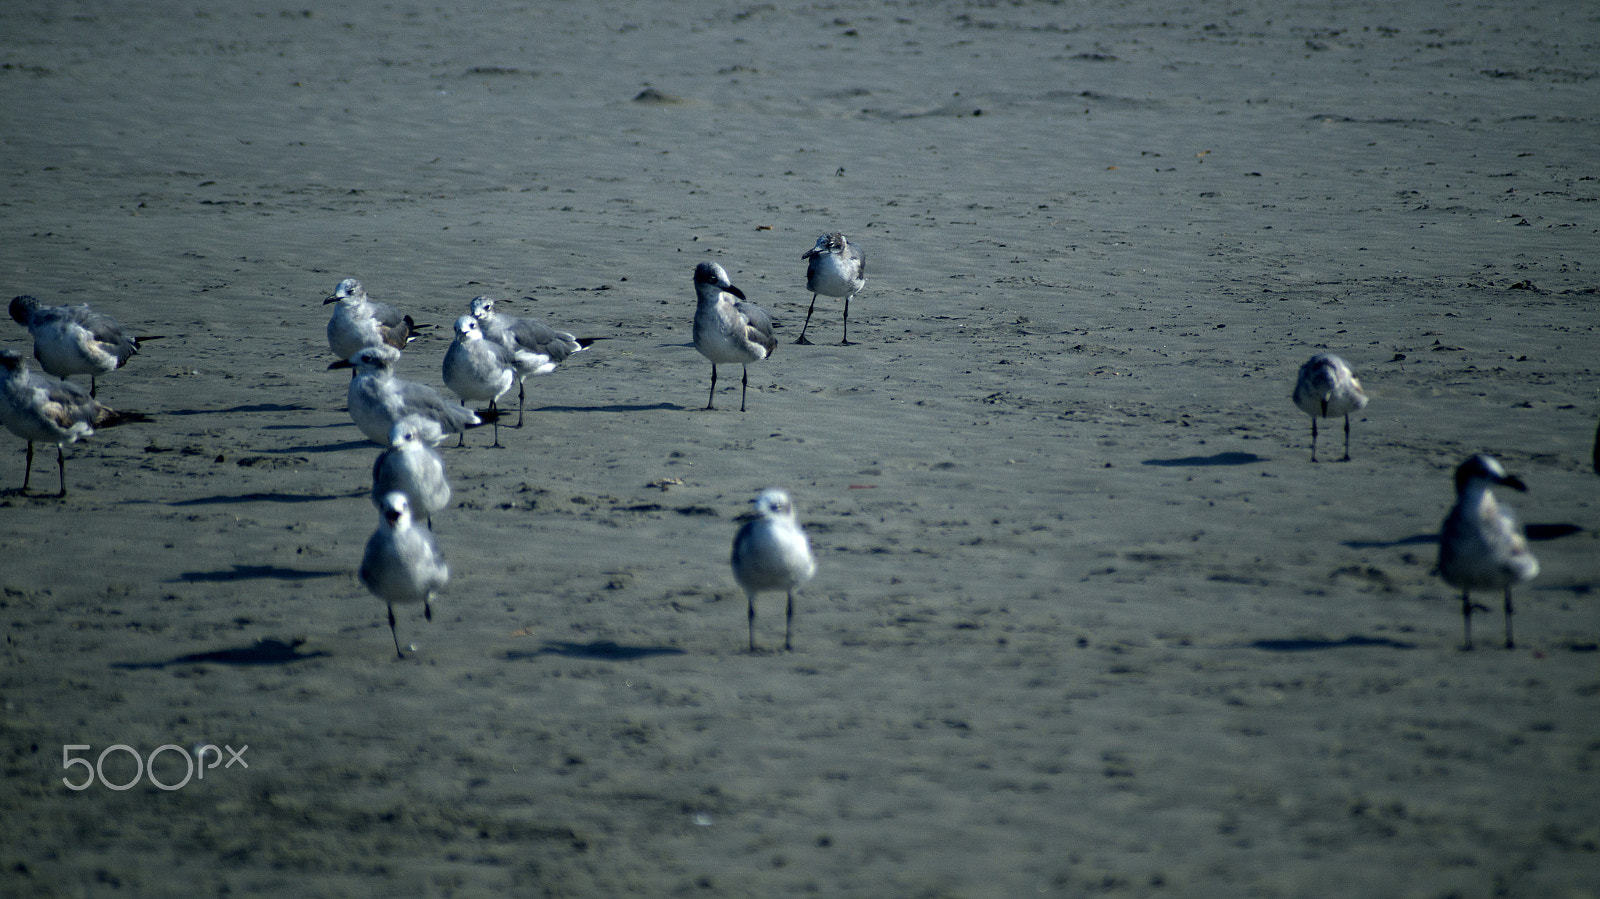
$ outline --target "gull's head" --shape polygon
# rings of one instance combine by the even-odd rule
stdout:
[[[1315,355],[1308,360],[1304,367],[1309,371],[1321,371],[1330,374],[1336,374],[1341,370],[1348,370],[1348,366],[1340,356],[1324,353]]]
[[[806,259],[832,252],[842,252],[846,245],[846,240],[842,232],[830,232],[819,236],[815,245],[812,249],[803,254],[802,258]]]
[[[694,282],[698,291],[701,285],[708,285],[743,299],[746,297],[740,289],[732,285],[726,272],[719,264],[712,262],[703,262],[696,266],[694,274]]]
[[[380,506],[380,513],[384,521],[391,527],[403,527],[409,525],[411,520],[411,512],[408,498],[404,493],[396,491],[387,494],[383,497]]]
[[[469,306],[470,313],[472,317],[480,320],[484,318],[495,314],[495,300],[487,295],[479,295],[471,300]]]
[[[422,436],[426,420],[418,416],[404,416],[391,427],[389,438],[391,447],[398,448],[410,445],[421,445]]]
[[[28,295],[14,297],[9,306],[9,314],[19,324],[27,325],[41,305],[37,299]]]
[[[1486,487],[1492,484],[1508,487],[1515,490],[1526,492],[1528,486],[1519,478],[1507,473],[1501,464],[1494,457],[1484,454],[1477,454],[1462,463],[1455,472],[1455,485],[1458,493],[1465,491],[1470,485],[1477,484]]]
[[[794,512],[790,496],[786,491],[776,488],[769,488],[760,492],[752,501],[758,514],[764,517],[792,517]]]
[[[478,319],[470,315],[457,317],[454,323],[454,330],[458,340],[464,342],[482,339],[483,335],[480,329]]]
[[[324,300],[324,305],[350,298],[365,298],[365,292],[361,283],[357,279],[349,278],[339,282],[333,293]]]
[[[329,367],[354,367],[358,374],[388,372],[401,355],[400,351],[387,345],[365,347],[357,353],[344,365],[335,363]]]

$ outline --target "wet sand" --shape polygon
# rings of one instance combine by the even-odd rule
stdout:
[[[68,447],[69,494],[57,500],[52,447],[40,447],[32,495],[0,496],[0,892],[9,895],[1593,896],[1600,858],[1596,370],[1600,18],[1583,2],[1437,8],[1234,3],[371,7],[11,5],[0,13],[0,286],[51,304],[88,302],[143,334],[164,335],[99,385],[100,400],[153,417]],[[399,637],[416,649],[396,660],[382,607],[354,577],[377,515],[366,494],[377,448],[344,410],[348,374],[329,371],[323,299],[343,277],[437,328],[406,351],[399,374],[440,388],[450,323],[474,296],[603,342],[529,385],[527,427],[443,448],[456,499],[433,523],[454,577],[430,622],[400,608]],[[1498,596],[1474,622],[1479,649],[1462,652],[1459,595],[1432,574],[1453,469],[1488,451],[1531,486],[1509,500],[1538,536],[1539,578],[1516,592],[1518,649],[1500,650]],[[782,601],[768,596],[756,621],[763,652],[745,651],[745,603],[727,568],[736,515],[764,487],[793,494],[820,570],[798,601],[794,653],[781,646]],[[737,366],[719,379],[718,411],[703,413],[710,367],[689,345],[698,261],[720,264],[780,322],[773,358],[750,367],[749,412],[737,409]],[[1373,402],[1352,423],[1352,462],[1311,464],[1308,421],[1288,400],[1297,367],[1315,352],[1342,354]],[[67,760],[122,747],[246,747],[240,761],[165,791],[143,778],[117,791]],[[868,252],[868,285],[850,306],[853,347],[837,347],[842,302],[818,299],[810,346],[794,346],[810,297],[802,253],[832,229]],[[21,485],[23,442],[5,433],[0,486]],[[180,752],[158,752],[151,770],[167,784],[186,771]],[[104,761],[113,784],[135,774],[128,750]],[[30,351],[23,328],[5,322],[0,346]],[[1319,450],[1334,460],[1339,423],[1325,427]]]

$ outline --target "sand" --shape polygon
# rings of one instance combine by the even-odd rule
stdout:
[[[18,3],[0,10],[0,287],[53,304],[87,302],[158,340],[98,386],[102,402],[152,416],[68,448],[68,498],[55,499],[53,450],[41,447],[32,494],[0,496],[4,791],[0,791],[0,893],[8,895],[1084,896],[1594,896],[1600,893],[1600,695],[1595,436],[1600,21],[1591,4],[1016,3],[291,5]],[[443,449],[457,498],[433,523],[454,575],[430,622],[402,607],[396,660],[381,605],[353,575],[377,516],[366,495],[377,450],[350,423],[320,301],[346,276],[437,329],[406,351],[400,374],[438,387],[449,325],[475,294],[602,343],[530,385],[527,427]],[[1503,651],[1498,596],[1475,621],[1478,650],[1463,653],[1458,596],[1432,572],[1455,465],[1482,450],[1529,482],[1511,502],[1535,530],[1543,574],[1517,592],[1517,650]],[[735,517],[768,485],[790,490],[820,560],[783,653],[781,597],[762,599],[755,655],[745,649],[745,602],[727,567]],[[749,412],[736,410],[738,367],[723,367],[716,412],[703,412],[710,367],[690,346],[694,265],[712,259],[780,322],[777,353],[752,368]],[[1288,400],[1297,367],[1319,350],[1349,359],[1373,398],[1352,423],[1352,462],[1310,463],[1308,420]],[[869,282],[851,305],[851,347],[837,347],[842,302],[819,298],[807,346],[793,345],[809,301],[800,254],[833,229],[866,248]],[[210,744],[203,777],[165,791],[134,770],[137,753],[164,784],[183,780],[185,751]],[[5,434],[0,486],[21,485],[23,442]],[[5,322],[2,346],[29,351],[26,332]],[[1338,459],[1343,433],[1330,422],[1321,457]]]

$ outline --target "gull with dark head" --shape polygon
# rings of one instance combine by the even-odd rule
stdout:
[[[446,385],[466,403],[487,401],[489,412],[495,416],[493,445],[499,448],[497,399],[508,391],[517,377],[511,351],[502,345],[485,339],[478,320],[469,314],[457,318],[454,324],[455,338],[445,355],[442,366],[442,376]],[[465,445],[463,431],[461,445]]]
[[[570,356],[605,338],[579,338],[570,333],[556,330],[537,320],[501,315],[495,311],[496,300],[484,294],[470,301],[470,313],[478,321],[485,337],[509,350],[516,370],[519,390],[518,421],[516,427],[521,428],[523,423],[524,383],[529,376],[552,372]]]
[[[784,591],[787,597],[786,613],[785,650],[790,650],[794,609],[794,592],[814,576],[816,565],[805,531],[797,521],[789,495],[781,489],[770,488],[763,491],[753,500],[755,511],[740,528],[733,542],[731,561],[734,577],[747,595],[747,615],[750,651],[756,651],[755,632],[755,599],[759,592]]]
[[[26,493],[30,484],[35,442],[53,443],[58,446],[59,496],[66,497],[64,446],[93,434],[95,429],[148,420],[143,414],[118,412],[101,404],[79,386],[48,374],[33,372],[24,356],[12,350],[0,350],[0,425],[27,441],[25,478],[20,492]]]
[[[408,498],[413,516],[425,518],[431,530],[431,514],[440,510],[449,502],[452,492],[447,479],[442,458],[422,437],[427,421],[418,416],[408,416],[395,423],[391,431],[389,447],[380,453],[374,464],[371,497],[373,504],[381,509],[384,497],[393,492],[402,493]]]
[[[740,411],[744,413],[748,384],[748,364],[766,359],[776,347],[772,319],[765,309],[745,301],[744,293],[731,284],[724,269],[714,262],[702,262],[695,268],[694,281],[698,301],[692,331],[695,348],[713,364],[707,410],[713,410],[718,363],[736,363],[744,366]]]
[[[1314,356],[1300,368],[1296,385],[1292,396],[1294,403],[1311,417],[1312,440],[1311,461],[1316,462],[1317,419],[1344,416],[1345,452],[1342,461],[1349,461],[1350,413],[1365,409],[1368,399],[1348,364],[1338,356],[1330,354],[1319,354]]]
[[[361,583],[388,606],[388,621],[398,657],[404,658],[398,639],[393,608],[396,604],[424,604],[426,620],[431,621],[431,600],[449,581],[449,570],[429,530],[414,524],[409,501],[403,493],[393,492],[384,496],[379,506],[381,515],[378,527],[368,541],[358,573]]]
[[[1505,648],[1513,649],[1512,620],[1512,586],[1534,579],[1541,567],[1530,551],[1521,526],[1510,509],[1497,503],[1490,487],[1497,485],[1524,492],[1528,489],[1520,479],[1507,473],[1495,458],[1480,453],[1463,462],[1454,473],[1457,500],[1441,527],[1438,571],[1448,584],[1461,589],[1465,636],[1464,649],[1472,649],[1471,616],[1474,609],[1470,596],[1472,589],[1500,589],[1504,590]]]
[[[324,299],[323,305],[338,303],[327,325],[327,338],[331,349],[340,360],[348,360],[365,347],[386,345],[402,351],[424,326],[418,326],[409,315],[404,314],[392,306],[370,300],[364,287],[358,280],[351,278],[340,281],[333,294]]]
[[[349,367],[356,369],[348,389],[348,411],[355,424],[373,442],[389,446],[391,431],[396,423],[407,416],[420,417],[419,439],[436,446],[451,434],[460,434],[465,430],[485,423],[485,419],[465,406],[451,401],[434,388],[395,377],[393,367],[402,354],[391,346],[372,346],[360,350],[350,360],[336,362],[328,366],[330,370]]]
[[[46,373],[64,379],[76,374],[91,374],[91,397],[97,394],[97,376],[112,372],[125,365],[140,348],[141,341],[156,340],[159,336],[135,336],[109,316],[95,312],[86,304],[47,307],[33,296],[16,296],[9,305],[10,316],[28,329],[34,340],[34,355]]]
[[[848,312],[850,300],[865,284],[865,254],[859,246],[850,243],[840,231],[819,235],[816,245],[801,257],[808,260],[806,286],[814,294],[797,344],[810,344],[805,335],[818,294],[844,298],[843,335],[840,346],[852,345],[848,338]]]

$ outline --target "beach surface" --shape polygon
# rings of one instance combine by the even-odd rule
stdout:
[[[67,447],[65,499],[47,445],[22,496],[24,441],[0,434],[0,755],[0,895],[1593,897],[1600,894],[1600,483],[1591,462],[1600,403],[1600,12],[1591,4],[1019,3],[275,5],[13,1],[0,10],[0,296],[89,304],[155,341],[97,385],[100,402],[150,416]],[[475,295],[600,343],[528,384],[526,425],[441,446],[456,498],[432,522],[453,577],[432,611],[399,607],[397,660],[382,605],[354,575],[378,515],[367,494],[378,449],[351,424],[321,301],[347,276],[433,329],[406,349],[398,374],[437,388],[451,324]],[[1493,453],[1530,488],[1506,497],[1529,527],[1543,573],[1516,591],[1516,650],[1502,650],[1501,596],[1486,590],[1464,653],[1460,596],[1433,572],[1455,466],[1475,452]],[[817,554],[818,574],[796,597],[794,651],[782,652],[783,597],[760,598],[754,654],[728,556],[738,517],[765,487],[789,490]],[[775,354],[751,367],[748,412],[738,413],[739,366],[721,366],[715,411],[705,411],[711,366],[692,348],[693,268],[712,260],[780,323]],[[1318,351],[1348,359],[1372,398],[1350,423],[1324,421],[1314,465],[1308,418],[1289,401],[1297,368]],[[867,251],[867,277],[840,347],[842,301],[819,296],[805,346],[794,345],[810,302],[801,254],[836,229]],[[4,321],[0,346],[31,354],[27,331]]]

